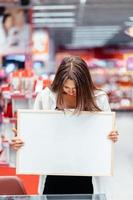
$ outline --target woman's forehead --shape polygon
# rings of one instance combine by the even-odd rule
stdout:
[[[66,81],[65,79],[64,85],[65,85],[68,86],[66,85],[70,86],[74,86],[75,88],[75,84],[74,80],[68,79]]]

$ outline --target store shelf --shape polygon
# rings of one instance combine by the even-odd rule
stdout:
[[[112,108],[112,111],[131,111],[132,113],[133,109],[133,106],[121,106],[117,108]]]
[[[17,122],[17,118],[8,118],[4,117],[3,119],[3,123],[7,123],[6,124],[10,123],[15,124]]]

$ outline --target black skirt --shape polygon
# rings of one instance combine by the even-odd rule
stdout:
[[[47,176],[44,189],[43,194],[93,194],[93,188],[92,181],[92,177],[74,176],[55,176],[49,175],[51,176]]]

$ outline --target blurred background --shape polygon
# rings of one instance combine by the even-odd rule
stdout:
[[[110,0],[112,1],[104,0],[48,0],[32,1],[34,0],[12,1],[7,1],[0,1],[0,82],[2,85],[5,81],[10,84],[8,92],[16,92],[21,95],[27,92],[34,93],[38,92],[38,88],[44,87],[52,81],[55,72],[62,58],[67,55],[78,55],[85,59],[91,71],[95,84],[105,90],[109,95],[112,110],[133,109],[133,83],[132,79],[133,65],[133,52],[132,48],[133,38],[133,5],[131,0]],[[43,86],[37,86],[37,84],[42,84],[43,81]],[[29,75],[33,77],[31,78],[28,80]],[[30,83],[30,87],[26,85]]]
[[[110,106],[112,110],[117,112],[120,119],[125,120],[125,112],[131,120],[133,108],[133,0],[13,0],[0,0],[0,87],[1,125],[1,133],[5,134],[10,131],[12,126],[16,123],[17,108],[32,108],[35,96],[38,92],[51,83],[58,66],[64,56],[69,55],[77,55],[82,57],[87,62],[96,86],[106,91],[109,97]],[[8,159],[5,157],[1,159],[1,166],[8,164]],[[121,129],[122,125],[118,123],[118,127]],[[127,126],[122,129],[127,131]]]

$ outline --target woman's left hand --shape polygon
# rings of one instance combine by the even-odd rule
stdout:
[[[108,138],[114,142],[117,142],[118,140],[118,134],[119,136],[118,131],[111,131],[109,135],[108,134]]]

